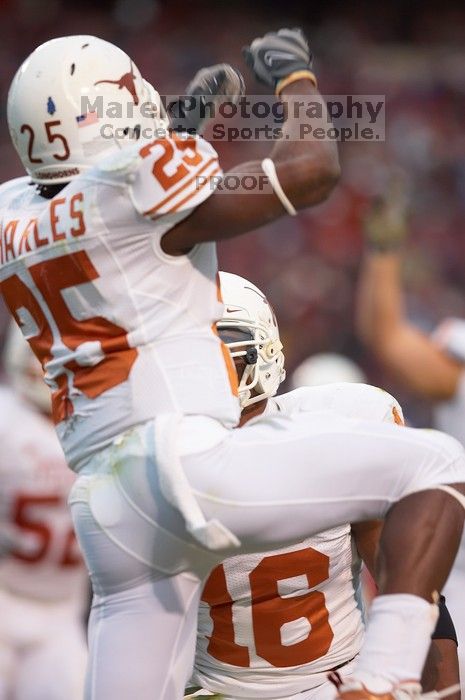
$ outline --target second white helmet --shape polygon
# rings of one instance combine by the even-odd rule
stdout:
[[[317,386],[326,384],[346,382],[353,383],[362,383],[366,382],[366,378],[361,368],[349,358],[336,353],[320,353],[309,357],[305,360],[296,368],[291,377],[291,384],[293,388],[305,386]]]
[[[225,340],[233,358],[244,357],[246,366],[239,382],[239,394],[241,409],[276,394],[280,384],[285,378],[284,360],[277,322],[273,309],[260,289],[246,279],[231,273],[219,272],[220,286],[224,309],[223,317],[216,325],[222,337],[227,330],[241,331],[237,340]]]
[[[8,94],[7,114],[10,133],[14,145],[27,172],[35,182],[43,184],[57,184],[69,181],[83,170],[96,163],[106,154],[119,149],[142,133],[153,139],[162,136],[167,123],[163,115],[159,95],[152,86],[143,79],[138,69],[126,53],[114,45],[96,37],[84,35],[77,35],[53,39],[39,46],[23,63],[15,75]]]

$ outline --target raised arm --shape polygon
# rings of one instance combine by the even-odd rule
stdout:
[[[365,234],[367,247],[360,274],[357,297],[357,327],[361,339],[375,354],[378,359],[393,376],[411,390],[423,397],[440,400],[449,399],[455,395],[463,366],[451,358],[408,320],[404,306],[401,271],[402,264],[401,245],[407,230],[406,212],[399,199],[401,194],[393,187],[383,200],[375,203],[366,221]]]
[[[339,170],[336,144],[332,141],[302,138],[302,123],[295,109],[290,109],[294,96],[303,96],[308,100],[322,99],[316,87],[316,80],[311,70],[312,58],[305,38],[299,30],[282,30],[255,40],[247,50],[247,60],[257,78],[262,82],[274,88],[279,99],[289,105],[281,139],[276,142],[269,155],[276,169],[276,178],[273,183],[263,188],[264,172],[262,161],[253,161],[241,164],[231,170],[230,174],[256,174],[254,187],[250,188],[250,177],[247,182],[248,189],[238,189],[228,196],[216,191],[185,220],[167,233],[162,242],[164,251],[172,255],[181,254],[199,242],[234,237],[278,218],[286,213],[286,207],[276,192],[281,187],[291,205],[298,210],[321,202],[328,196],[338,180]],[[326,113],[321,120],[327,127]]]

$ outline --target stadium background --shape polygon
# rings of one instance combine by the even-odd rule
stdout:
[[[133,58],[146,78],[164,95],[180,92],[199,67],[226,60],[242,69],[250,93],[260,92],[242,61],[240,47],[255,36],[279,26],[304,26],[316,57],[315,66],[323,94],[386,94],[386,140],[384,144],[354,143],[341,147],[342,180],[328,202],[293,219],[287,217],[248,236],[220,246],[220,267],[247,276],[264,289],[276,309],[289,370],[311,353],[330,350],[347,354],[362,364],[371,382],[392,389],[407,405],[407,415],[419,425],[428,420],[425,407],[402,395],[402,389],[385,380],[378,367],[359,345],[353,330],[354,290],[362,251],[361,220],[369,198],[381,190],[391,166],[401,167],[407,174],[412,198],[411,233],[406,252],[409,315],[427,331],[445,316],[465,316],[465,132],[463,126],[465,107],[465,7],[459,3],[385,2],[344,3],[262,2],[119,0],[88,1],[50,0],[0,0],[0,182],[22,174],[21,165],[10,143],[6,123],[7,88],[19,64],[34,47],[53,36],[81,33],[95,34],[122,46]],[[267,144],[243,142],[236,144],[217,144],[224,166],[264,155]],[[0,308],[0,340],[5,328],[6,312]]]

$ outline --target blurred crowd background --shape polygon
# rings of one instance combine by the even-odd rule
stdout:
[[[405,254],[409,312],[413,319],[428,332],[445,316],[465,316],[465,128],[465,4],[393,1],[389,3],[357,2],[232,1],[80,0],[0,0],[0,182],[23,173],[9,140],[6,119],[6,102],[8,87],[17,67],[31,50],[50,37],[69,34],[94,34],[118,44],[132,56],[145,77],[163,94],[181,93],[196,70],[205,65],[228,60],[243,71],[249,93],[261,92],[242,63],[241,46],[265,31],[283,26],[303,26],[316,57],[315,68],[323,94],[386,94],[386,139],[384,143],[352,143],[341,146],[342,181],[328,202],[293,219],[288,217],[247,237],[220,245],[220,267],[249,277],[265,290],[275,308],[281,330],[289,371],[311,353],[325,351],[344,352],[362,365],[372,383],[385,386],[386,382],[373,360],[362,349],[353,331],[354,295],[357,272],[363,249],[361,223],[369,200],[383,189],[391,167],[405,171],[411,198],[411,233]],[[215,143],[226,166],[266,154],[270,144],[242,142],[233,144]],[[408,414],[418,425],[427,420],[423,405],[408,403]],[[0,335],[5,331],[6,313],[0,310]],[[386,385],[401,397],[403,388]]]

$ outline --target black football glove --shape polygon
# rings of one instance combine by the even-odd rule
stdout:
[[[281,29],[276,32],[270,32],[263,36],[254,40],[251,45],[243,48],[243,54],[246,62],[253,72],[257,80],[275,89],[280,80],[297,71],[312,69],[313,57],[309,49],[306,38],[301,29]]]
[[[213,115],[212,111],[205,105],[212,102],[217,105],[223,102],[230,102],[236,104],[240,96],[245,95],[245,85],[241,73],[228,64],[218,64],[199,70],[186,89],[185,95],[169,107],[169,112],[171,128],[177,131],[187,131],[192,134],[201,133],[205,125]]]

